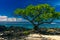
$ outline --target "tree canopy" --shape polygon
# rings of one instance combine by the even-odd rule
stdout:
[[[18,15],[22,16],[23,18],[27,20],[34,25],[35,25],[39,26],[40,24],[49,23],[53,22],[53,20],[58,19],[60,19],[60,13],[55,11],[55,8],[51,6],[48,4],[39,4],[37,5],[30,5],[28,6],[24,9],[19,8],[15,10],[15,14]]]

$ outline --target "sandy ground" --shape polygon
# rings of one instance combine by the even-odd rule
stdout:
[[[47,39],[48,40],[60,40],[60,35],[47,35],[35,34],[29,34],[31,35],[27,35],[29,36],[25,38],[28,40],[45,40],[46,37]]]
[[[60,40],[60,35],[42,35],[43,37],[50,38],[54,40]]]

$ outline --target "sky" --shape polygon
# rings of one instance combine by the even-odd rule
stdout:
[[[8,16],[9,17],[13,17],[14,15],[14,10],[16,10],[18,8],[25,8],[29,5],[31,4],[35,5],[40,4],[46,4],[44,3],[50,4],[50,5],[55,7],[56,9],[56,11],[60,11],[60,1],[58,0],[0,0],[0,15]]]
[[[60,0],[0,0],[0,15],[3,16],[13,17],[14,15],[14,10],[16,10],[18,8],[26,8],[27,6],[31,4],[35,5],[40,4],[45,4],[45,3],[49,4],[54,7],[55,7],[55,10],[59,12],[60,12]]]

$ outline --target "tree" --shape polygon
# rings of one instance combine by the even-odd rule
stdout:
[[[21,9],[19,8],[15,10],[15,14],[18,15],[27,20],[34,26],[34,30],[37,30],[40,25],[46,23],[50,23],[54,21],[55,19],[59,19],[60,17],[60,13],[59,12],[55,12],[55,8],[51,6],[48,4],[41,4],[37,5],[36,6],[34,5],[30,5],[25,8],[26,9]]]

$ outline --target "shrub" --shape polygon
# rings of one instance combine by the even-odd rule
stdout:
[[[31,32],[27,31],[24,31],[23,34],[25,35],[27,35]]]

